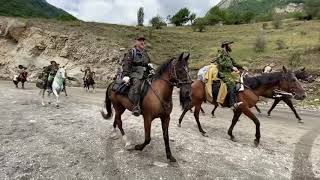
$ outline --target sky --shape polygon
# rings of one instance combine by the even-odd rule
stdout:
[[[145,23],[146,25],[153,16],[159,15],[165,18],[169,15],[172,15],[180,9],[186,6],[190,11],[195,13],[199,16],[203,16],[210,8],[217,4],[221,0],[47,0],[47,2],[68,12],[73,15],[79,19],[86,21],[102,22],[107,23],[118,24],[133,25],[137,24],[137,12],[140,7],[144,7],[145,19]]]

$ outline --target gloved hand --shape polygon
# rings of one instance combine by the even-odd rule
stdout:
[[[152,63],[148,63],[148,66],[150,70],[148,71],[152,74],[156,74],[155,73],[154,67]]]
[[[130,77],[126,76],[125,77],[124,76],[122,80],[125,84],[129,84],[130,82]]]
[[[238,69],[237,67],[233,67],[233,69],[232,67],[233,71],[236,71],[237,73]]]

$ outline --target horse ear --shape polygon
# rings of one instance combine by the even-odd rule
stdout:
[[[287,73],[288,71],[286,67],[284,65],[283,67],[283,72]]]
[[[180,57],[179,55],[179,61],[181,61],[183,59],[184,53],[181,53]]]
[[[190,55],[190,54],[189,52],[188,54],[185,58],[186,63],[189,59]]]

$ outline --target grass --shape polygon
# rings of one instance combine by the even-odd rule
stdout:
[[[225,40],[230,40],[234,41],[233,50],[232,55],[236,61],[245,65],[252,69],[262,69],[267,63],[276,62],[279,68],[283,65],[288,65],[288,59],[293,52],[299,51],[304,52],[306,49],[320,46],[320,21],[305,21],[285,20],[281,29],[273,29],[270,21],[267,30],[262,29],[262,23],[239,25],[211,26],[207,28],[205,33],[194,32],[191,27],[166,27],[162,29],[156,30],[149,27],[137,27],[97,23],[87,23],[79,21],[73,22],[61,22],[54,20],[31,19],[31,23],[36,26],[52,31],[57,31],[68,34],[72,32],[76,32],[84,36],[94,37],[107,46],[116,46],[128,48],[132,47],[135,36],[142,33],[147,37],[147,46],[152,58],[152,61],[156,64],[160,64],[173,56],[175,56],[182,52],[191,52],[190,68],[196,70],[209,63],[216,57],[221,42]],[[303,66],[312,71],[320,71],[319,61],[320,51],[311,51],[302,55],[303,61]],[[254,46],[257,36],[262,33],[266,39],[266,48],[264,52],[255,52]],[[278,50],[276,42],[281,39],[286,45],[285,49]]]

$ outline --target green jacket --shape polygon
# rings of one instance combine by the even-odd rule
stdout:
[[[123,61],[123,76],[129,76],[130,78],[143,79],[147,78],[149,72],[148,63],[150,63],[150,58],[146,50],[142,51],[139,50],[135,48],[134,48],[130,50],[129,51],[126,55]]]
[[[218,65],[219,69],[219,72],[223,73],[227,72],[231,72],[234,70],[231,68],[236,67],[239,69],[243,68],[242,67],[240,64],[236,63],[234,59],[230,56],[230,54],[223,49],[222,49],[218,51],[219,53],[216,61]]]

